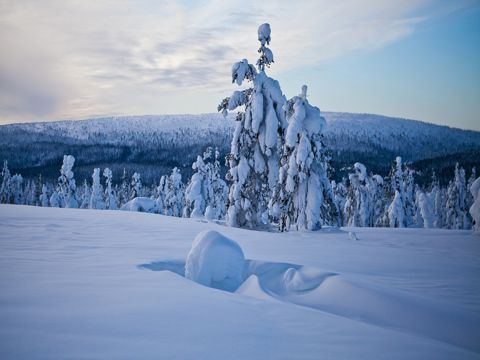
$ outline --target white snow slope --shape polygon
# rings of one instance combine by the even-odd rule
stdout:
[[[352,228],[314,232],[267,233],[230,228],[217,224],[144,213],[48,208],[0,205],[0,359],[398,359],[480,359],[480,237],[468,231],[413,229]],[[183,277],[185,260],[196,234],[206,230],[215,230],[239,244],[245,256],[244,282],[234,293],[204,286]],[[351,240],[348,232],[355,232],[358,241]]]

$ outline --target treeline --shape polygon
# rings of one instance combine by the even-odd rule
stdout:
[[[115,182],[111,168],[94,168],[91,181],[86,180],[81,184],[76,184],[73,170],[75,158],[65,154],[57,182],[45,181],[41,175],[34,179],[25,179],[19,174],[12,175],[8,167],[8,162],[4,161],[1,174],[0,203],[8,204],[69,208],[140,211],[180,217],[204,217],[210,220],[224,220],[229,206],[228,194],[229,188],[223,178],[220,152],[209,147],[202,156],[198,156],[192,167],[193,176],[184,182],[179,168],[173,168],[169,174],[162,176],[156,185],[143,185],[140,172],[129,175],[124,169],[119,176],[120,181]],[[475,201],[473,185],[476,179],[476,169],[472,168],[468,179],[463,168],[457,163],[447,186],[442,186],[434,173],[426,187],[415,183],[415,175],[417,171],[397,157],[388,175],[384,177],[368,171],[362,163],[355,163],[349,170],[349,175],[340,181],[331,180],[327,198],[322,207],[323,225],[335,226],[376,227],[412,227],[458,229],[471,229],[474,222],[469,211]]]

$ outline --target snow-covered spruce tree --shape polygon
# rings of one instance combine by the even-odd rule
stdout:
[[[23,205],[24,203],[23,181],[23,177],[19,174],[15,174],[15,175],[11,177],[11,184],[13,200],[13,204],[19,205]]]
[[[346,226],[359,227],[367,227],[373,225],[371,214],[372,212],[372,198],[371,187],[369,183],[370,179],[368,178],[365,166],[363,164],[356,162],[353,167],[354,172],[349,175],[350,185],[347,192],[347,196],[345,204],[345,208]]]
[[[185,191],[185,199],[186,203],[184,211],[184,217],[202,218],[205,212],[208,184],[209,180],[207,176],[207,167],[200,154],[192,165],[192,169],[195,171]]]
[[[13,203],[13,197],[11,185],[11,174],[8,168],[8,164],[7,160],[4,160],[2,171],[1,176],[2,174],[2,183],[0,189],[0,203],[6,204],[10,204]]]
[[[112,172],[109,168],[105,168],[103,174],[103,175],[106,179],[105,199],[106,209],[112,210],[116,210],[118,209],[116,196],[112,187]]]
[[[160,184],[156,187],[155,196],[155,200],[156,212],[160,214],[165,214],[165,196],[167,192],[166,176],[161,176],[159,183]]]
[[[53,190],[52,194],[49,200],[50,204],[50,207],[55,207],[59,208],[62,207],[63,200],[60,197],[56,190]]]
[[[119,193],[119,204],[120,208],[122,206],[130,200],[130,183],[127,174],[126,170],[124,167],[121,179],[121,185]]]
[[[37,206],[38,204],[37,190],[37,186],[35,181],[29,180],[26,185],[25,188],[25,204],[28,205],[33,206]]]
[[[427,195],[432,206],[433,228],[443,228],[445,220],[445,198],[443,189],[440,187],[439,182],[436,175],[433,171],[431,181],[430,190]]]
[[[403,196],[403,201],[404,205],[405,213],[404,223],[405,227],[409,227],[414,224],[415,210],[415,184],[413,175],[414,171],[406,164],[404,164],[404,168],[403,173],[404,178],[403,185],[404,183]]]
[[[416,194],[416,200],[415,205],[418,213],[420,213],[416,215],[416,222],[417,226],[427,228],[433,228],[435,223],[434,218],[434,211],[433,207],[432,198],[430,197],[423,191],[417,187]]]
[[[141,195],[142,186],[141,177],[139,173],[135,172],[132,176],[131,184],[131,188],[130,199],[133,199],[137,197],[140,197]]]
[[[406,213],[405,215],[404,192],[404,176],[402,166],[402,158],[397,156],[396,162],[392,170],[390,177],[392,189],[394,190],[394,196],[392,201],[388,208],[388,218],[390,227],[405,227],[405,221]]]
[[[386,205],[385,184],[383,177],[377,174],[371,177],[371,182],[372,202],[373,206],[372,211],[372,226],[379,227],[384,226],[383,216]]]
[[[476,169],[474,166],[471,170],[471,175],[468,180],[467,182],[466,199],[466,208],[469,209],[472,205],[474,201],[473,195],[472,194],[470,190],[473,184],[476,179]],[[471,216],[469,219],[470,223],[472,221]],[[469,214],[470,213],[466,214],[469,215]]]
[[[171,175],[167,178],[166,185],[166,191],[164,207],[165,205],[165,215],[180,217],[182,216],[182,210],[184,207],[184,186],[179,169],[175,167],[172,171]]]
[[[215,153],[215,159],[212,165],[210,161],[207,165],[207,176],[208,180],[207,193],[207,200],[205,212],[205,216],[207,220],[218,220],[224,218],[226,213],[226,205],[228,198],[228,188],[225,182],[221,177],[220,170],[221,167],[220,162],[220,153],[216,148]],[[205,156],[211,157],[211,149],[207,151]]]
[[[232,182],[229,194],[229,205],[227,213],[227,224],[231,226],[255,228],[263,226],[268,223],[268,213],[267,206],[272,190],[277,183],[279,158],[278,152],[281,148],[281,139],[286,123],[282,109],[286,99],[281,90],[278,82],[266,75],[265,70],[273,61],[273,55],[270,49],[266,47],[271,41],[269,24],[262,24],[258,29],[258,39],[261,45],[259,51],[260,57],[257,63],[258,71],[245,59],[234,64],[232,68],[232,82],[242,85],[245,80],[253,82],[253,86],[248,89],[234,92],[231,97],[223,100],[217,109],[225,114],[241,106],[245,106],[244,112],[239,112],[228,159],[229,170],[226,179]]]
[[[91,193],[90,187],[88,184],[87,180],[85,178],[82,193],[82,194],[80,206],[81,209],[88,209],[90,205]]]
[[[75,159],[72,155],[64,155],[63,159],[63,163],[60,172],[60,176],[58,179],[58,183],[57,192],[62,202],[63,202],[61,207],[72,208],[78,208],[78,202],[76,196],[76,186],[74,176],[72,169],[74,165]]]
[[[42,186],[42,192],[39,198],[40,204],[43,207],[47,207],[49,206],[49,202],[47,190],[47,187],[44,183]]]
[[[103,199],[103,188],[100,181],[100,170],[99,168],[95,168],[93,173],[92,176],[92,189],[90,199],[89,208],[92,209],[99,209],[104,210],[105,206]]]
[[[309,104],[307,97],[307,88],[304,84],[301,94],[287,101],[284,106],[285,116],[288,122],[279,173],[279,178],[269,205],[273,217],[278,219],[280,231],[287,231],[292,224],[297,230],[318,230],[324,223],[321,212],[325,198],[330,198],[333,205],[333,194],[327,175],[324,146],[321,140],[321,134],[326,125],[326,121],[320,114],[320,109]]]
[[[466,199],[466,185],[465,172],[463,168],[460,168],[458,162],[456,164],[453,181],[450,182],[447,189],[446,210],[447,208],[446,217],[446,227],[450,229],[468,229],[470,226],[467,216]]]
[[[469,210],[471,216],[473,220],[473,227],[474,231],[479,232],[480,232],[480,178],[479,176],[472,184],[470,188],[470,191],[473,197],[474,201]]]
[[[346,178],[343,178],[341,182],[338,183],[334,180],[331,181],[331,186],[334,198],[334,204],[337,210],[338,215],[338,219],[337,224],[340,227],[345,226],[346,222],[344,212],[347,194]]]

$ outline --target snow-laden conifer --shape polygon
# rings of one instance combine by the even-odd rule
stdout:
[[[122,206],[127,203],[130,199],[130,183],[127,174],[126,170],[124,167],[121,179],[121,183],[120,190],[118,195],[119,199],[119,205]]]
[[[100,181],[100,170],[99,168],[95,168],[93,173],[92,176],[92,187],[89,208],[92,209],[99,209],[103,210],[105,208],[105,204],[103,198],[103,188]]]
[[[8,204],[13,203],[13,198],[11,180],[11,174],[9,169],[8,168],[8,161],[4,160],[2,171],[1,176],[2,174],[2,183],[0,189],[0,203]]]
[[[241,106],[245,107],[243,112],[239,112],[228,159],[229,171],[226,179],[232,182],[229,194],[229,206],[227,214],[227,224],[233,226],[255,228],[268,223],[268,216],[267,207],[271,192],[277,182],[279,157],[278,152],[281,146],[279,138],[286,126],[286,122],[282,108],[286,100],[277,81],[267,76],[264,69],[270,66],[273,61],[273,53],[266,47],[271,41],[269,24],[262,24],[258,30],[258,38],[260,42],[260,57],[257,63],[258,71],[245,59],[236,63],[232,67],[232,82],[241,85],[246,80],[252,82],[253,87],[240,91],[235,91],[230,97],[223,100],[218,109],[225,114]]]
[[[473,197],[474,201],[469,210],[469,212],[473,220],[473,229],[478,232],[480,232],[480,178],[479,176],[472,184],[470,188],[470,191]]]
[[[179,169],[175,167],[172,171],[171,175],[167,178],[166,182],[166,186],[165,205],[165,215],[180,217],[182,216],[182,212],[184,205],[184,185],[182,182],[182,178]]]
[[[347,193],[346,179],[344,177],[341,182],[338,183],[334,180],[331,181],[331,186],[333,194],[334,200],[334,204],[337,210],[338,217],[337,222],[337,226],[341,227],[346,225],[344,211],[346,201]]]
[[[156,187],[155,194],[155,200],[156,212],[160,214],[165,214],[165,198],[167,191],[167,183],[166,178],[165,176],[161,176],[159,183],[160,184]]]
[[[430,197],[417,187],[416,194],[415,203],[417,211],[420,215],[419,217],[417,213],[416,225],[421,227],[428,228],[433,228],[435,223],[434,205],[432,202],[432,198]]]
[[[85,178],[82,191],[82,195],[80,204],[80,208],[83,209],[88,209],[90,205],[91,194],[91,190],[86,179]]]
[[[404,189],[404,175],[402,167],[402,157],[396,157],[394,168],[393,166],[390,177],[391,185],[394,192],[394,196],[388,208],[388,222],[390,227],[405,227],[405,220],[406,216],[405,212]]]
[[[105,199],[106,209],[112,210],[116,210],[118,209],[116,196],[112,187],[112,172],[109,168],[105,168],[103,174],[103,175],[106,179]]]
[[[464,229],[469,227],[466,204],[466,182],[464,169],[460,167],[457,162],[454,173],[454,179],[449,184],[447,189],[446,208],[446,227],[450,229]]]
[[[72,169],[75,162],[75,158],[71,155],[64,155],[63,159],[63,163],[60,172],[60,176],[58,179],[58,183],[57,192],[62,202],[63,202],[62,207],[71,208],[78,208],[78,202],[76,196],[76,186],[74,176]]]
[[[282,157],[279,172],[279,179],[270,203],[271,215],[279,220],[279,229],[283,231],[288,230],[291,225],[300,230],[315,230],[320,228],[325,222],[321,215],[321,209],[327,196],[334,201],[330,183],[327,177],[324,146],[321,140],[321,134],[326,124],[325,119],[321,116],[318,108],[310,105],[307,99],[307,88],[304,84],[301,94],[289,100],[284,105],[285,116],[288,123],[286,130]]]
[[[185,199],[186,203],[185,207],[184,216],[195,218],[202,218],[204,215],[206,204],[208,183],[209,179],[207,177],[207,167],[202,158],[199,154],[196,161],[192,164],[192,168],[195,172],[192,177],[185,191]]]
[[[373,203],[372,199],[373,195],[371,191],[373,187],[370,184],[370,180],[367,175],[366,168],[362,163],[355,163],[353,167],[354,172],[349,175],[350,186],[348,187],[347,198],[345,204],[345,208],[346,226],[359,227],[372,226],[371,216],[372,212]]]
[[[228,198],[228,188],[225,182],[221,177],[220,170],[220,154],[218,150],[215,150],[215,159],[212,165],[212,162],[207,163],[207,176],[208,180],[207,191],[207,199],[205,213],[205,218],[208,220],[218,220],[224,218],[226,213],[226,206]],[[210,159],[211,156],[211,148],[209,153],[207,150]]]
[[[135,172],[132,176],[131,184],[131,188],[130,199],[134,199],[134,198],[142,196],[142,192],[141,194],[142,189],[142,185],[141,176],[139,173]]]
[[[15,175],[11,177],[11,184],[13,200],[13,204],[19,205],[23,205],[24,203],[23,181],[23,177],[19,174],[15,174]]]
[[[44,207],[48,207],[49,205],[49,201],[48,196],[47,187],[44,183],[42,186],[42,192],[39,199],[40,203],[40,206]]]

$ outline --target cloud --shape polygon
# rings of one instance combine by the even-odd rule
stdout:
[[[384,46],[411,34],[426,15],[420,13],[432,0],[406,0],[401,2],[345,0],[334,4],[330,1],[302,1],[292,2],[267,0],[262,2],[247,0],[240,2],[215,0],[205,1],[86,1],[33,0],[29,1],[4,1],[0,3],[0,42],[3,50],[0,59],[0,122],[17,121],[47,118],[79,118],[102,114],[162,112],[167,108],[171,110],[176,95],[183,100],[177,104],[178,112],[197,112],[193,106],[203,99],[210,101],[222,91],[228,91],[231,63],[246,57],[254,64],[257,54],[256,27],[267,20],[272,26],[272,50],[277,60],[272,69],[273,74],[308,64],[314,64],[345,55],[352,51],[365,51]]]

